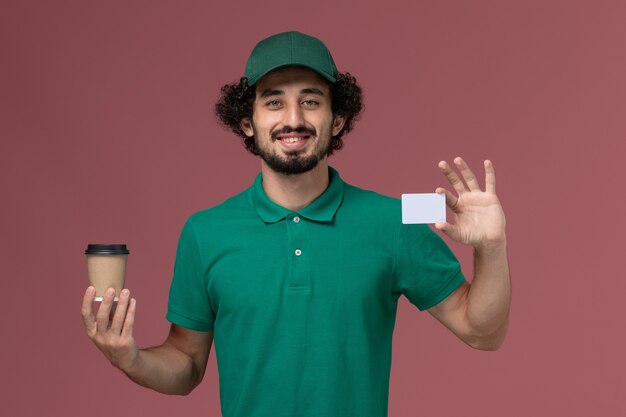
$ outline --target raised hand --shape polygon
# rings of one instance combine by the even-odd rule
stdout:
[[[456,196],[445,188],[437,188],[435,193],[446,193],[446,203],[453,213],[454,224],[441,222],[435,224],[435,228],[441,231],[455,241],[481,249],[499,245],[506,241],[505,230],[505,216],[495,190],[495,173],[492,163],[488,160],[484,161],[485,175],[485,191],[482,191],[475,175],[461,157],[454,158],[454,163],[461,173],[463,181],[446,161],[441,161],[438,165],[441,171],[447,178],[458,195]]]
[[[115,292],[111,287],[107,292],[94,318],[92,306],[95,298],[95,288],[91,286],[86,290],[83,300],[81,311],[87,335],[105,355],[113,365],[123,370],[129,369],[138,358],[139,352],[133,336],[133,332],[136,304],[135,300],[130,298],[130,293],[128,289],[124,289],[120,293],[118,304],[113,314],[111,311]]]

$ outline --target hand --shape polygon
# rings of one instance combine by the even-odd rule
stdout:
[[[462,158],[458,157],[453,161],[462,175],[465,184],[444,160],[437,164],[458,194],[458,198],[449,191],[440,187],[436,189],[436,193],[446,193],[446,203],[453,213],[455,224],[441,222],[435,224],[435,228],[443,232],[453,240],[480,249],[493,247],[505,243],[505,217],[500,203],[495,191],[495,173],[492,163],[488,160],[484,161],[485,173],[485,191],[481,190],[476,177]]]
[[[139,352],[133,336],[133,329],[136,306],[136,299],[130,299],[130,293],[128,289],[123,289],[120,293],[118,304],[113,314],[111,310],[115,293],[113,288],[108,289],[95,317],[92,306],[95,298],[95,288],[91,286],[85,291],[81,312],[84,322],[87,335],[105,355],[113,365],[123,370],[130,368],[138,358]]]

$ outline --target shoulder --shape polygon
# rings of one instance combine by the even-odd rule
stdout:
[[[360,188],[344,182],[344,200],[342,204],[342,209],[345,214],[362,222],[367,222],[368,227],[375,228],[386,233],[395,233],[401,238],[406,238],[410,240],[415,240],[417,235],[422,239],[429,239],[437,236],[435,232],[426,224],[402,224],[402,206],[401,199],[385,195],[372,190]]]
[[[366,208],[368,212],[384,213],[388,214],[395,213],[400,218],[401,203],[400,199],[382,194],[375,191],[361,188],[355,186],[344,182],[344,204],[351,208]]]
[[[401,224],[401,201],[397,198],[391,197],[372,190],[364,189],[344,182],[344,194],[340,212],[345,216],[354,219],[358,219],[362,224],[374,229],[383,228],[388,232],[397,231]]]
[[[250,188],[248,188],[229,198],[217,205],[201,210],[190,215],[187,220],[187,224],[192,224],[197,227],[205,227],[212,224],[217,224],[231,220],[241,219],[253,214],[253,208],[250,199]]]

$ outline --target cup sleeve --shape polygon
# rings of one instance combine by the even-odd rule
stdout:
[[[176,255],[173,277],[171,281],[166,319],[174,324],[197,331],[213,331],[214,315],[208,292],[206,269],[202,265],[197,236],[191,218],[185,224],[180,235]]]
[[[403,293],[410,302],[420,310],[425,310],[434,306],[445,299],[449,295],[465,280],[458,260],[443,240],[426,224],[402,224],[399,229],[395,263],[393,292],[398,296]]]

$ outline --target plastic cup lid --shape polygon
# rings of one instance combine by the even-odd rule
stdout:
[[[94,254],[101,255],[111,255],[130,254],[126,244],[89,244],[84,254],[90,255]]]

